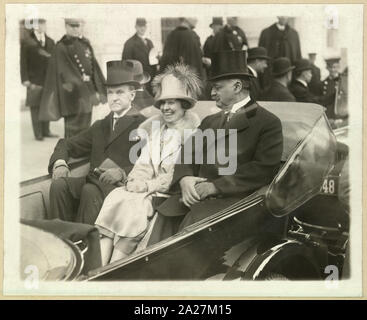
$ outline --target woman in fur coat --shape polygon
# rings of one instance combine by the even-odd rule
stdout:
[[[155,93],[155,106],[160,109],[160,114],[152,117],[143,122],[138,130],[140,137],[145,141],[145,145],[141,148],[141,153],[127,179],[126,185],[115,189],[107,196],[97,219],[95,223],[101,234],[101,246],[102,264],[105,265],[110,262],[123,258],[134,252],[137,246],[147,231],[150,219],[153,217],[154,211],[152,203],[154,197],[169,197],[168,192],[173,175],[174,166],[179,155],[181,147],[184,142],[200,124],[200,118],[189,109],[195,105],[197,97],[201,94],[202,83],[196,74],[189,66],[182,64],[177,64],[173,66],[168,66],[164,72],[156,77],[152,83]]]

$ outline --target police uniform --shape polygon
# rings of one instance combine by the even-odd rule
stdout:
[[[335,99],[333,99],[327,103],[324,104],[324,105],[326,109],[326,114],[329,119],[334,119],[336,118],[335,109],[335,101],[337,89],[340,81],[340,76],[338,75],[337,77],[333,78],[329,76],[324,80],[322,82],[322,95],[324,96],[328,96],[333,95]]]
[[[66,34],[56,45],[54,53],[50,60],[50,64],[48,69],[44,93],[41,102],[40,119],[57,121],[60,117],[64,117],[65,123],[65,139],[75,135],[90,127],[91,121],[91,114],[93,106],[107,101],[104,77],[96,60],[89,40],[83,37],[73,37]]]

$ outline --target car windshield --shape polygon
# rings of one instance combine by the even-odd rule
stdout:
[[[266,192],[265,202],[268,209],[274,216],[283,216],[294,210],[319,192],[325,176],[330,172],[333,166],[336,152],[336,140],[321,106],[313,104],[302,104],[266,103],[261,102],[260,104],[275,114],[281,119],[283,128],[284,144],[283,154],[282,158],[285,163],[276,176]]]

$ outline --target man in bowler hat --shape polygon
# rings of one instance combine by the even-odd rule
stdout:
[[[136,33],[130,38],[125,42],[122,54],[122,60],[126,60],[130,59],[139,61],[142,64],[144,72],[148,73],[152,79],[154,77],[156,72],[155,67],[150,65],[149,56],[150,52],[154,46],[151,40],[145,36],[147,28],[147,22],[145,18],[137,18],[135,26]],[[149,82],[146,84],[149,92],[152,93],[152,91]]]
[[[261,100],[268,101],[283,101],[294,102],[297,100],[289,90],[288,87],[292,80],[292,72],[294,68],[291,64],[290,60],[286,57],[282,57],[274,60],[273,62],[273,66],[272,70],[273,80],[270,86],[264,91],[261,96]]]
[[[69,138],[77,134],[90,127],[92,110],[93,106],[106,102],[105,80],[94,54],[93,49],[88,39],[83,36],[83,28],[84,22],[82,19],[70,18],[66,18],[65,23],[66,33],[56,45],[48,67],[44,91],[42,97],[40,109],[40,119],[55,121],[63,117],[65,129],[65,138]]]
[[[181,162],[175,166],[171,189],[178,192],[160,205],[157,209],[160,218],[167,217],[167,221],[173,221],[173,225],[168,223],[159,230],[153,228],[151,244],[170,235],[164,230],[165,226],[171,232],[176,232],[225,208],[249,195],[258,189],[270,183],[279,169],[283,147],[283,139],[281,122],[276,116],[260,106],[249,96],[250,76],[247,67],[245,51],[226,51],[214,53],[213,58],[213,70],[210,80],[213,84],[211,95],[220,111],[203,119],[196,134],[200,135],[205,130],[213,130],[216,140],[206,142],[200,147],[186,149],[187,145],[183,145]],[[232,174],[222,174],[218,153],[229,153],[229,140],[234,133],[237,137],[236,152],[230,156],[236,165]],[[260,214],[255,220],[249,223],[249,232],[255,231],[254,226],[262,219]],[[205,152],[217,155],[213,162],[204,157],[199,157]],[[217,135],[219,129],[224,129],[224,136]],[[205,160],[196,163],[197,157]],[[161,237],[156,235],[160,233]]]
[[[267,50],[262,47],[255,47],[248,50],[248,56],[247,60],[249,73],[254,76],[250,80],[250,95],[255,101],[258,100],[260,94],[262,90],[259,79],[259,75],[264,73],[265,69],[268,67],[268,63],[270,58],[267,54]]]
[[[33,28],[30,32],[28,37],[22,40],[20,54],[21,52],[20,63],[21,79],[22,83],[27,89],[26,105],[30,107],[32,124],[35,140],[42,141],[44,137],[57,137],[50,132],[49,121],[39,121],[39,115],[40,105],[48,64],[55,45],[54,40],[49,37],[46,33],[46,19],[33,19],[32,24]]]
[[[309,84],[312,78],[312,68],[310,63],[308,59],[300,59],[295,62],[294,76],[293,80],[289,88],[291,92],[295,97],[297,102],[305,102],[322,104],[327,103],[332,100],[331,95],[327,96],[321,96],[315,95],[311,93],[309,88]]]
[[[111,112],[104,119],[96,121],[90,128],[70,138],[59,140],[50,159],[48,169],[52,177],[52,183],[50,189],[50,211],[48,215],[49,219],[57,218],[63,220],[94,224],[104,199],[110,191],[114,189],[119,182],[123,181],[134,165],[129,161],[129,149],[135,145],[136,141],[129,141],[130,132],[138,127],[145,118],[132,105],[135,95],[135,90],[139,87],[139,83],[135,78],[132,63],[127,61],[109,61],[107,65],[107,94],[108,102]],[[89,157],[90,163],[90,173],[85,177],[70,177],[68,162],[70,157],[74,158]],[[93,174],[96,167],[103,173],[98,177]]]

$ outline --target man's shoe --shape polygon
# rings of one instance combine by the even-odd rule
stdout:
[[[44,134],[44,137],[51,138],[55,138],[60,137],[56,134],[54,134],[50,132],[46,133],[48,134]]]

